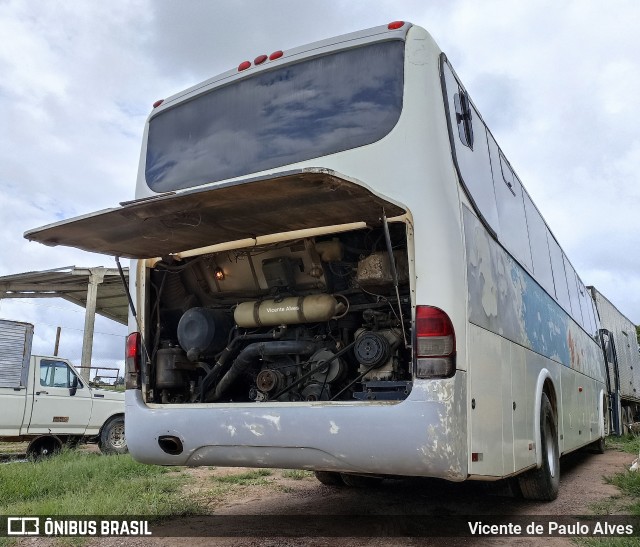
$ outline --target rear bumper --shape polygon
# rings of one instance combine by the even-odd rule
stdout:
[[[198,466],[204,465],[290,468],[347,472],[438,477],[458,481],[467,478],[466,419],[466,373],[459,372],[451,379],[415,382],[410,396],[402,403],[300,403],[161,405],[145,405],[140,390],[127,390],[126,395],[126,432],[129,451],[136,460],[149,464]],[[183,448],[180,454],[168,454],[160,448],[158,440],[162,435],[180,438]]]

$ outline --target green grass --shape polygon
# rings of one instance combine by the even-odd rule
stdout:
[[[113,456],[85,453],[75,450],[65,450],[60,454],[40,462],[12,463],[0,466],[0,514],[33,515],[129,515],[154,516],[198,514],[204,510],[197,502],[184,497],[181,489],[190,479],[187,475],[162,467],[144,465],[136,462],[128,455]]]
[[[607,478],[607,482],[616,486],[622,490],[622,492],[631,498],[631,502],[627,507],[626,513],[631,515],[640,516],[640,473],[636,472],[629,471],[622,473],[618,473],[611,477]]]
[[[614,449],[638,455],[640,451],[640,436],[630,435],[619,437],[608,437],[606,440],[606,446],[610,449]]]
[[[269,484],[270,481],[265,478],[266,477],[272,475],[272,471],[268,469],[257,469],[255,470],[244,473],[212,477],[213,481],[220,484],[224,484],[246,486],[257,486]]]
[[[640,516],[640,472],[636,471],[628,471],[619,473],[607,478],[607,482],[616,486],[621,490],[623,494],[629,498],[629,502],[625,508],[625,513],[637,516]],[[621,437],[611,437],[607,438],[607,447],[633,454],[638,455],[640,451],[640,437],[635,435],[628,435]]]
[[[604,500],[592,506],[595,514],[602,514],[621,513],[640,517],[640,472],[625,471],[606,478],[607,482],[620,488],[623,497]],[[640,547],[640,537],[618,538],[586,538],[575,541],[578,545],[589,547]],[[606,442],[607,449],[613,449],[637,455],[640,449],[640,437],[628,435],[621,437],[607,437]]]
[[[579,540],[578,544],[588,547],[638,547],[640,544],[640,538],[636,537],[630,537],[628,538],[585,538]]]
[[[289,470],[282,470],[282,477],[297,480],[302,480],[308,477],[312,477],[313,473],[309,471],[302,470],[296,469]]]

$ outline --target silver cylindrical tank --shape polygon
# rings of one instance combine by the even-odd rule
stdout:
[[[238,326],[249,328],[263,326],[273,326],[327,321],[336,315],[339,303],[333,296],[326,294],[318,294],[302,297],[289,297],[279,300],[268,299],[270,300],[245,302],[238,305],[234,312],[234,320]]]

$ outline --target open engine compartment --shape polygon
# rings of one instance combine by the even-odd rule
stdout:
[[[201,255],[179,261],[164,258],[148,270],[148,297],[146,339],[150,362],[142,374],[146,402],[169,404],[216,402],[403,400],[411,390],[412,367],[411,342],[411,308],[406,228],[404,223],[389,223],[387,233],[384,226]]]

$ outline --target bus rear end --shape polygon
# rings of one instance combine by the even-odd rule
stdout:
[[[138,263],[138,283],[147,295],[142,337],[136,332],[129,336],[127,367],[127,430],[132,455],[142,461],[160,464],[280,467],[359,473],[461,477],[465,466],[457,457],[465,452],[448,441],[462,442],[456,422],[463,404],[454,379],[456,342],[454,329],[446,313],[435,307],[412,305],[407,226],[406,222],[381,222],[362,227],[345,224],[274,236],[272,243],[259,239],[255,245],[222,248],[184,258]]]
[[[126,345],[127,437],[130,453],[142,462],[165,465],[204,465],[296,468],[351,475],[416,475],[461,480],[467,477],[465,375],[457,371],[460,343],[464,344],[465,311],[452,317],[445,304],[449,294],[460,294],[457,310],[464,310],[464,285],[452,288],[448,267],[463,281],[464,269],[440,262],[440,271],[416,260],[428,254],[436,261],[439,253],[463,263],[458,211],[458,189],[450,166],[445,180],[437,179],[442,167],[415,150],[433,112],[407,106],[428,103],[414,91],[413,81],[432,86],[439,114],[443,109],[439,86],[437,47],[423,30],[400,22],[286,52],[262,57],[157,104],[146,127],[135,201],[85,221],[92,231],[92,249],[131,258],[132,290],[137,310]],[[427,128],[442,137],[431,154],[449,150],[443,115]],[[49,242],[74,239],[78,225],[50,234]],[[456,229],[434,222],[442,214]],[[432,194],[423,186],[426,179],[435,188]],[[420,245],[416,245],[416,221],[420,231]]]

